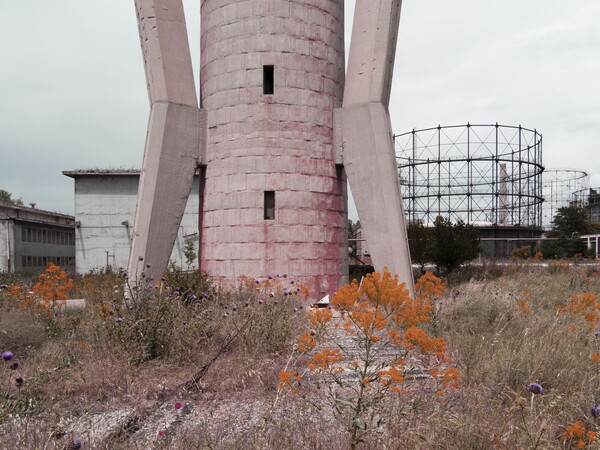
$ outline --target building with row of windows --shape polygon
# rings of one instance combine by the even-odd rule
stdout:
[[[56,264],[68,270],[74,270],[75,248],[75,220],[73,216],[42,210],[36,208],[0,203],[0,271],[9,272],[39,272],[44,270],[49,262]]]

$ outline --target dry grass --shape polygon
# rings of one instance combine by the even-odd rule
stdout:
[[[328,411],[317,411],[295,396],[284,397],[272,410],[279,370],[284,368],[293,338],[302,330],[303,313],[292,310],[303,303],[281,290],[270,298],[271,287],[247,285],[221,292],[214,285],[192,283],[177,291],[152,289],[144,293],[145,306],[132,310],[120,303],[124,278],[105,275],[76,281],[76,297],[86,297],[94,307],[82,312],[44,317],[20,308],[1,291],[0,339],[1,351],[12,350],[20,364],[18,372],[27,381],[19,391],[14,383],[12,371],[4,370],[0,382],[2,397],[0,404],[0,446],[7,448],[63,448],[73,438],[79,438],[91,448],[344,448],[348,436]],[[558,439],[567,426],[581,419],[587,430],[597,431],[597,419],[590,414],[590,407],[600,402],[599,366],[590,357],[600,349],[600,342],[581,315],[557,312],[556,307],[567,303],[571,295],[600,291],[597,266],[571,266],[559,263],[544,267],[521,263],[506,267],[495,266],[457,274],[439,305],[428,331],[447,340],[450,353],[461,374],[462,388],[442,398],[417,390],[410,396],[390,397],[384,405],[386,424],[368,436],[363,448],[477,449],[482,448],[566,448],[578,442]],[[208,369],[191,391],[182,387],[209,364]],[[543,393],[536,396],[527,390],[530,383],[543,385]],[[235,343],[210,364],[229,338]],[[145,318],[148,328],[123,327]],[[149,338],[157,341],[153,351],[148,349]],[[167,331],[152,335],[152,329],[162,327]],[[177,411],[172,407],[176,401],[185,405]],[[108,305],[113,314],[99,308]]]

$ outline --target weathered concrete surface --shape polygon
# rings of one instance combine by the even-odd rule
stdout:
[[[197,107],[197,101],[185,19],[183,5],[181,0],[136,0],[135,3],[149,97],[151,104],[155,102],[168,101],[173,103]]]
[[[181,0],[136,0],[136,7],[151,109],[138,197],[128,269],[132,280],[143,271],[151,278],[157,278],[166,269],[192,184],[194,174],[203,152],[201,148],[206,142],[205,113],[198,108],[184,14]]]
[[[376,267],[387,266],[412,288],[408,250],[387,105],[389,100],[401,0],[361,0],[357,1],[347,80],[344,91],[344,10],[343,1],[315,0],[292,2],[285,0],[204,0],[201,4],[201,105],[207,110],[206,125],[194,127],[194,115],[197,110],[181,0],[137,0],[137,9],[152,111],[139,196],[129,271],[134,274],[146,263],[152,264],[151,277],[164,270],[190,184],[192,148],[197,148],[206,169],[202,171],[201,267],[214,275],[232,281],[242,274],[259,278],[274,275],[289,275],[309,287],[314,300],[334,291],[347,280],[347,213],[346,170],[357,195],[357,206]],[[266,193],[273,191],[275,200],[274,218],[265,213]],[[273,68],[273,92],[265,88],[265,65]],[[334,146],[334,109],[341,106],[342,93],[345,101],[336,124],[338,131]]]
[[[355,11],[349,55],[346,83],[344,93],[344,107],[352,105],[370,102],[379,102],[387,108],[390,96],[402,0],[356,0]]]
[[[397,274],[413,293],[414,287],[402,199],[396,165],[393,138],[388,109],[401,4],[401,0],[357,0],[356,5],[344,94],[343,107],[336,112],[336,159],[344,164],[364,232],[376,270],[381,270],[385,265],[393,273]]]
[[[202,267],[214,275],[232,280],[241,275],[260,277],[286,274],[309,286],[313,300],[335,291],[347,278],[347,206],[345,173],[336,165],[333,143],[333,109],[340,106],[344,80],[343,3],[326,0],[307,0],[302,2],[251,0],[204,0],[201,9],[201,84],[202,104],[208,111],[208,143],[202,238]],[[264,191],[275,191],[275,220],[264,220]],[[266,64],[274,66],[274,94],[268,95],[263,92],[263,68]]]
[[[197,162],[199,135],[200,112],[197,108],[166,103],[155,103],[152,108],[139,189],[128,270],[130,276],[135,277],[143,271],[152,278],[160,278],[161,273],[166,269],[188,198],[192,184]],[[152,266],[144,270],[146,264]]]
[[[414,289],[412,272],[398,177],[393,150],[393,138],[387,110],[378,102],[338,109],[340,132],[343,137],[343,152],[346,172],[348,176],[366,240],[375,269],[379,271],[386,266],[393,273],[399,275],[400,281],[405,282],[412,293]]]

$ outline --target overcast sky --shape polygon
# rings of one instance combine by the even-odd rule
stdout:
[[[394,132],[398,134],[416,128],[467,123],[497,123],[535,128],[543,134],[543,164],[548,168],[574,168],[589,171],[592,186],[600,186],[600,160],[598,144],[600,140],[600,0],[502,0],[404,0],[401,18],[394,83],[390,107]],[[0,123],[0,186],[27,203],[36,202],[39,208],[73,214],[73,180],[62,175],[61,171],[88,168],[138,168],[141,164],[149,109],[133,0],[104,0],[100,3],[78,0],[28,0],[0,3]],[[193,55],[197,65],[199,49],[199,0],[184,0]],[[347,41],[352,21],[353,1],[346,1]]]

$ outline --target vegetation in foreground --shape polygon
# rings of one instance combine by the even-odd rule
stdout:
[[[34,281],[0,280],[0,346],[4,358],[0,392],[0,439],[4,448],[318,448],[581,448],[595,446],[599,412],[600,338],[600,280],[598,266],[558,262],[544,266],[521,261],[511,266],[456,269],[444,292],[432,290],[417,306],[402,295],[385,274],[361,287],[350,285],[338,294],[334,310],[308,316],[304,290],[290,279],[242,279],[237,286],[217,286],[205,275],[174,272],[158,283],[149,281],[130,293],[126,277],[114,273],[74,279],[73,286],[56,268]],[[421,329],[402,359],[367,372],[396,354],[396,343],[410,343],[410,325]],[[365,393],[357,409],[357,396],[336,390],[352,387],[352,374],[358,374]],[[63,308],[64,296],[87,299],[88,307],[80,311]],[[344,379],[335,367],[355,363],[357,369]],[[394,314],[411,305],[414,314],[393,321]],[[384,307],[385,325],[373,308],[378,304]],[[298,358],[299,343],[312,346]],[[326,346],[340,338],[339,352]],[[382,350],[379,358],[365,355]],[[304,371],[300,386],[293,385]],[[388,300],[377,295],[392,292]]]

